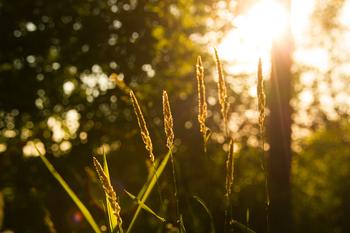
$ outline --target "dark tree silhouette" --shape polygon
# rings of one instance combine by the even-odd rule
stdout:
[[[291,67],[292,62],[291,60],[292,42],[290,24],[289,21],[287,27],[283,35],[279,39],[274,41],[272,51],[272,59],[270,92],[269,105],[270,111],[269,134],[270,151],[268,164],[269,176],[269,183],[270,205],[269,209],[270,221],[270,229],[271,233],[292,232],[291,197],[291,184],[290,180],[291,174],[291,111],[290,103],[292,92],[291,78],[292,80]],[[282,3],[290,10],[290,2],[287,0]]]

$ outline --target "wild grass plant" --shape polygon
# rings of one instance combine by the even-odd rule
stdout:
[[[111,183],[106,155],[103,155],[103,163],[101,164],[96,157],[92,157],[93,164],[101,184],[101,187],[105,195],[104,205],[107,218],[106,222],[109,227],[109,232],[128,233],[132,232],[142,209],[152,216],[161,224],[168,223],[169,221],[147,205],[146,203],[155,186],[158,186],[158,190],[161,204],[162,204],[162,194],[158,182],[170,160],[171,165],[172,181],[174,193],[174,198],[176,206],[176,221],[175,225],[178,232],[182,233],[186,233],[186,227],[183,221],[180,206],[179,189],[181,189],[181,183],[178,183],[177,174],[175,167],[174,141],[175,137],[173,127],[174,121],[171,110],[171,106],[167,92],[163,91],[162,98],[164,133],[165,133],[167,153],[163,156],[155,156],[151,136],[141,109],[141,106],[134,92],[128,87],[123,85],[124,90],[128,89],[132,107],[135,113],[140,131],[141,137],[148,155],[148,159],[152,163],[153,169],[151,169],[147,180],[137,195],[135,195],[126,190],[122,190],[128,197],[136,203],[137,207],[127,227],[123,220],[123,207],[119,202],[116,192]],[[223,133],[228,144],[228,150],[225,165],[226,174],[223,201],[225,204],[225,218],[223,222],[225,232],[235,227],[245,232],[255,232],[247,226],[233,219],[232,214],[232,208],[230,199],[233,194],[232,187],[234,183],[235,159],[235,143],[229,134],[228,125],[228,113],[230,105],[228,101],[228,95],[221,62],[217,50],[214,50],[218,79],[217,85],[218,87],[218,97],[223,124]],[[196,72],[198,103],[198,116],[199,130],[203,137],[204,151],[206,152],[207,144],[210,137],[210,131],[206,124],[207,114],[207,107],[205,90],[204,71],[201,57],[197,57]],[[46,157],[37,149],[44,164],[50,172],[64,189],[79,209],[95,233],[103,232],[95,219],[87,208],[56,170]],[[262,144],[262,150],[264,153],[264,140],[265,98],[261,66],[261,61],[259,59],[257,77],[257,88],[259,119],[259,128]],[[207,214],[210,220],[210,232],[215,232],[215,227],[213,217],[210,210],[203,200],[197,196],[192,197],[200,204]],[[266,202],[268,206],[267,177],[265,177],[266,183]],[[264,159],[262,155],[261,161],[261,165],[264,170]],[[247,222],[249,222],[249,210],[247,212]]]

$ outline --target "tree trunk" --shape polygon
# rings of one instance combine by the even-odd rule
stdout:
[[[270,95],[269,101],[270,115],[269,130],[268,128],[270,149],[268,165],[270,205],[269,209],[270,227],[270,233],[286,233],[293,232],[292,216],[291,211],[291,188],[290,181],[291,159],[291,110],[290,103],[292,87],[291,84],[292,73],[291,75],[291,65],[292,39],[289,21],[285,31],[279,39],[274,41],[272,48],[271,65]],[[288,0],[283,2],[290,10],[290,4]]]

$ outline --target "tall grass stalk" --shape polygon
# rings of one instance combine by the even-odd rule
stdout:
[[[153,168],[154,172],[156,169],[154,162],[153,146],[152,142],[147,126],[146,122],[137,99],[133,91],[131,89],[130,91],[130,96],[131,100],[138,123],[139,126],[142,139],[145,145],[146,150],[149,152],[149,158],[151,161]],[[158,178],[157,177],[156,182],[158,187],[158,191],[159,197],[161,203],[163,202],[162,199],[161,190],[160,186],[158,182]],[[155,171],[155,175],[157,174]]]
[[[224,125],[224,133],[228,141],[229,136],[228,127],[228,117],[227,117],[229,106],[226,84],[223,72],[222,64],[220,59],[216,48],[214,48],[215,57],[218,79],[218,96],[219,102],[221,109],[221,114],[223,119]],[[230,198],[231,188],[233,181],[233,164],[234,160],[233,155],[233,143],[232,138],[229,145],[229,150],[228,157],[226,163],[226,185],[225,202],[226,202],[224,222],[224,232],[226,232],[227,224],[228,212],[230,208]]]
[[[177,224],[180,233],[182,232],[181,219],[179,207],[178,186],[176,176],[174,157],[172,152],[173,146],[174,135],[173,130],[173,119],[169,102],[168,96],[166,91],[163,91],[163,99],[162,97],[163,103],[164,127],[165,133],[167,140],[167,146],[169,151],[171,151],[170,156],[172,167],[173,184],[174,188],[174,196],[176,204],[176,208]]]
[[[229,209],[232,208],[231,204],[230,197],[231,194],[234,177],[234,140],[231,138],[229,145],[229,149],[226,160],[225,164],[226,166],[226,173],[225,188],[226,192],[224,196],[225,198],[225,207],[224,226],[224,231],[226,232],[228,213]],[[232,209],[231,209],[230,216],[230,220],[232,217]]]

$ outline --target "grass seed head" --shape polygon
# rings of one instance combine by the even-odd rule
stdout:
[[[227,97],[227,90],[225,81],[223,73],[222,64],[221,62],[217,51],[215,47],[214,49],[215,57],[217,70],[218,78],[218,95],[219,103],[221,107],[221,112],[224,122],[225,127],[227,127],[227,114],[229,106],[228,100]]]
[[[173,146],[174,139],[173,124],[173,119],[170,107],[168,96],[166,91],[163,91],[163,97],[162,95],[163,105],[164,124],[164,127],[167,140],[167,144],[166,145],[170,151]]]
[[[200,56],[199,55],[197,59],[196,70],[197,85],[198,95],[198,120],[200,128],[200,132],[205,136],[206,136],[207,130],[206,124],[207,112],[207,107],[205,90],[204,75],[204,70]]]
[[[149,152],[149,157],[153,164],[154,160],[153,147],[150,135],[147,127],[146,122],[144,118],[139,104],[135,95],[133,91],[131,89],[130,93],[131,101],[133,105],[134,111],[136,115],[138,122],[142,139],[145,145],[146,150]]]
[[[113,210],[113,214],[117,217],[118,222],[117,224],[121,223],[122,220],[120,214],[121,208],[118,202],[116,194],[110,182],[101,165],[95,157],[93,157],[93,161],[95,169],[97,173],[101,183],[104,191],[107,196]]]
[[[259,126],[261,134],[263,132],[265,117],[265,112],[266,98],[264,90],[263,80],[262,71],[262,63],[260,58],[259,58],[257,74],[258,81],[257,88],[258,103],[259,117]]]

